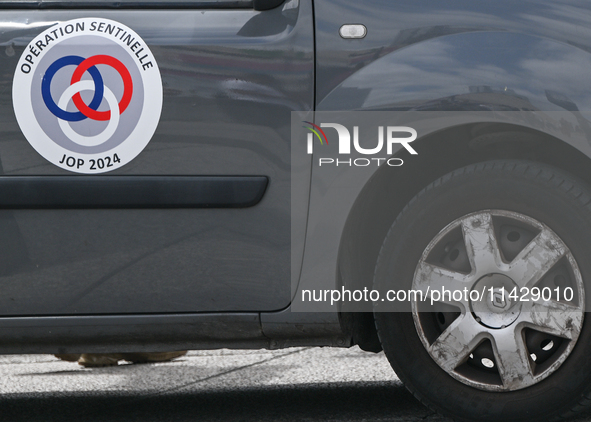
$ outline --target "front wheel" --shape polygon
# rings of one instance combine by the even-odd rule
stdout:
[[[585,281],[591,280],[591,193],[584,183],[550,166],[522,161],[493,161],[468,166],[445,176],[428,186],[413,199],[398,217],[387,234],[376,266],[374,287],[382,292],[402,289],[415,292],[406,311],[393,312],[387,304],[376,303],[375,318],[382,346],[395,371],[410,391],[428,406],[442,413],[463,421],[533,421],[559,419],[585,407],[591,400],[591,324],[585,316]]]

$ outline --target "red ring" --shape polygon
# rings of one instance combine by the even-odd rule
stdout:
[[[131,76],[127,68],[118,60],[110,56],[104,55],[95,55],[81,62],[75,70],[72,76],[71,85],[80,81],[83,74],[91,67],[100,64],[109,65],[118,71],[123,81],[124,91],[119,106],[120,114],[124,112],[131,100],[133,92],[133,84]],[[111,115],[111,111],[100,111],[94,110],[87,106],[82,99],[79,92],[72,97],[74,103],[80,112],[90,119],[101,121],[105,121],[110,119]]]

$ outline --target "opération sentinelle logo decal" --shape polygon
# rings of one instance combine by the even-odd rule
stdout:
[[[80,173],[101,173],[114,170],[130,162],[147,146],[157,127],[162,109],[162,82],[156,60],[145,42],[132,30],[119,22],[100,18],[84,18],[63,22],[52,26],[33,39],[25,49],[18,63],[13,82],[13,105],[17,120],[23,134],[34,149],[47,160],[61,168]]]

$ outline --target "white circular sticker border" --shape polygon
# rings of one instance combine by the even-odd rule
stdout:
[[[159,123],[163,98],[161,75],[155,58],[145,42],[131,29],[116,21],[100,18],[81,18],[58,23],[45,30],[31,41],[25,49],[17,65],[13,81],[13,106],[20,129],[32,147],[42,156],[54,165],[73,172],[88,174],[104,173],[122,167],[137,157],[150,141]],[[63,54],[48,65],[43,59],[57,46],[65,42],[69,45],[80,45],[87,53],[82,56]],[[98,68],[101,64],[102,68],[111,67],[119,81],[113,81],[124,87],[119,104]],[[68,92],[55,93],[51,86],[52,78],[59,71],[73,74]],[[77,123],[79,130],[74,130],[70,124],[82,121],[108,121],[106,127],[89,136],[82,135],[80,129],[85,123]],[[117,44],[129,57],[114,57],[109,54],[101,54],[101,47],[107,44]],[[90,104],[86,104],[80,95],[80,91],[94,91],[95,95]],[[113,142],[112,137],[120,124],[125,126],[120,139]],[[41,93],[33,92],[34,82],[42,78]],[[131,117],[125,121],[125,112],[130,103],[138,110],[128,113]],[[82,133],[96,131],[96,123],[92,129],[83,127]],[[103,38],[98,42],[89,42],[89,36]],[[93,78],[81,80],[84,73],[89,74]],[[38,112],[39,107],[45,107],[49,112]],[[108,106],[108,110],[99,110],[102,104]],[[137,69],[129,69],[129,63],[133,63]],[[61,128],[61,133],[57,135],[56,127]]]

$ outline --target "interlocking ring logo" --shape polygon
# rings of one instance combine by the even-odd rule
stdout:
[[[57,22],[34,37],[24,49],[16,67],[12,88],[12,98],[15,115],[22,133],[32,148],[52,164],[64,170],[85,174],[96,174],[114,171],[131,162],[148,146],[159,124],[163,102],[162,80],[156,59],[149,46],[133,29],[117,21],[95,17],[87,17]]]
[[[105,55],[97,55],[87,58],[71,55],[56,60],[49,66],[43,78],[41,87],[43,101],[52,114],[56,116],[61,129],[70,140],[84,146],[95,146],[103,143],[110,139],[118,127],[120,115],[126,110],[130,103],[133,95],[133,82],[130,72],[122,62],[111,56]],[[77,66],[72,74],[70,85],[62,94],[56,105],[51,92],[51,84],[55,75],[60,69],[72,65]],[[118,72],[123,82],[123,94],[120,101],[117,101],[115,94],[106,86],[97,65],[108,65]],[[84,136],[74,131],[69,122],[76,122],[88,119],[99,121],[108,121],[107,127],[99,134],[91,136]],[[80,91],[94,91],[93,97],[88,106],[82,99]],[[102,112],[98,110],[104,98],[110,109]],[[71,100],[78,111],[73,112],[65,110]],[[88,72],[93,80],[81,80],[85,72]]]

